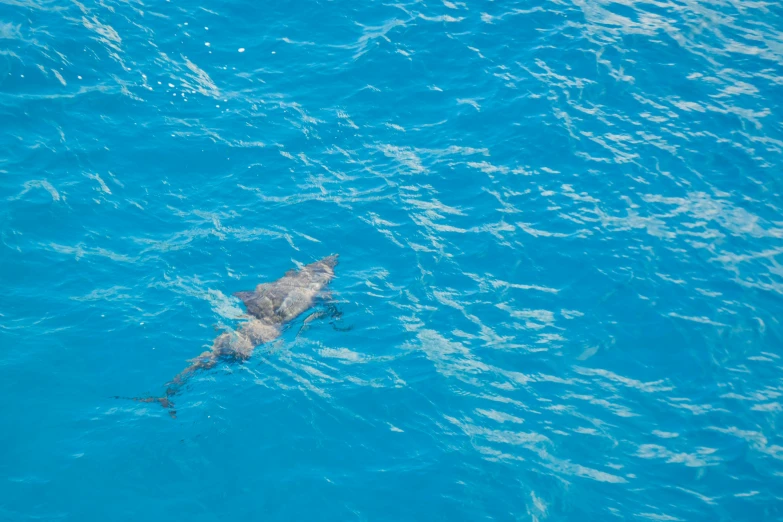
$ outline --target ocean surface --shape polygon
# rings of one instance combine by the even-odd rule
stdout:
[[[783,6],[766,0],[619,0],[348,2],[0,0],[0,521],[546,521],[783,521]],[[176,419],[159,405],[112,398],[161,396],[167,383],[224,330],[238,326],[245,308],[233,295],[332,253],[341,255],[329,296],[242,364],[228,361],[196,375],[176,398]]]

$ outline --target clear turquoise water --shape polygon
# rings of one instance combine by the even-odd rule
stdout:
[[[742,0],[451,2],[156,2],[0,0],[0,520],[90,521],[217,520],[749,520],[783,520],[783,364],[783,213],[781,207],[783,132],[783,11],[777,3]],[[244,310],[231,295],[335,251],[342,256],[332,291],[343,318],[298,322],[244,365],[226,364],[195,377],[177,400],[177,420],[158,407],[110,398],[162,393],[163,386]]]

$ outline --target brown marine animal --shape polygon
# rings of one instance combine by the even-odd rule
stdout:
[[[191,364],[166,384],[166,394],[162,397],[130,397],[135,401],[149,403],[157,402],[167,409],[172,417],[177,416],[171,398],[179,392],[190,377],[200,370],[207,370],[213,367],[221,360],[248,360],[256,347],[280,337],[283,326],[314,306],[317,297],[322,293],[333,278],[338,256],[335,254],[305,266],[298,270],[290,269],[282,278],[270,283],[260,284],[253,290],[234,294],[244,302],[248,313],[246,320],[235,330],[223,333],[215,339],[210,349],[191,360]]]

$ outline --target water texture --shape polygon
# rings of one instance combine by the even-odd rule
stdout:
[[[783,211],[783,9],[778,2],[746,0],[561,0],[383,3],[379,1],[248,2],[0,0],[0,521],[308,520],[753,521],[783,520]],[[175,421],[160,406],[110,398],[155,394],[224,329],[236,327],[244,309],[232,295],[334,252],[341,254],[331,298],[338,312],[295,323],[245,364],[224,364],[195,376],[178,397]]]

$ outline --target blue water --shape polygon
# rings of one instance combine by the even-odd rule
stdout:
[[[678,521],[783,520],[783,125],[783,10],[778,3],[749,0],[566,0],[518,2],[248,2],[0,0],[0,521],[317,520]],[[111,398],[154,395],[225,328],[236,327],[244,308],[232,295],[331,253],[341,254],[331,298],[343,316],[299,320],[244,364],[226,363],[196,376],[176,399],[177,419],[158,406]]]

